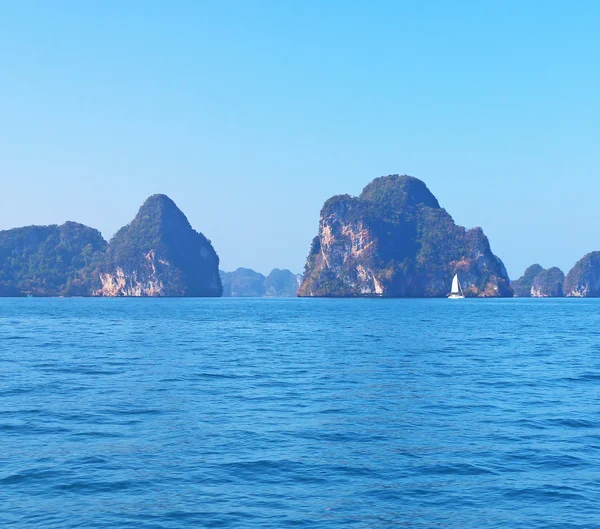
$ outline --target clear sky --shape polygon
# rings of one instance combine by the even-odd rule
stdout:
[[[248,1],[50,1],[0,0],[0,230],[27,224],[49,224],[72,220],[98,228],[106,238],[132,219],[145,197],[161,191],[175,200],[195,228],[211,239],[226,271],[243,265],[265,273],[275,266],[300,272],[317,228],[320,208],[329,195],[358,192],[375,176],[404,172],[422,179],[459,224],[482,227],[514,279],[532,262],[568,269],[587,252],[600,249],[600,37],[600,1],[504,1]]]

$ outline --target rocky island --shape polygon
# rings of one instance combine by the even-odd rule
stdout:
[[[586,255],[576,263],[566,276],[563,288],[565,295],[569,297],[600,297],[600,251],[595,251]]]
[[[105,296],[174,296],[207,297],[221,296],[222,287],[218,269],[219,259],[209,240],[202,234],[195,231],[189,223],[186,217],[170,198],[165,195],[156,194],[147,199],[132,222],[119,230],[111,240],[98,270],[101,287],[93,294]]]
[[[73,222],[68,222],[60,226],[29,226],[0,232],[0,296],[221,296],[222,288],[218,269],[219,259],[209,240],[191,227],[187,219],[171,199],[164,195],[153,195],[143,204],[134,220],[122,229],[107,244],[98,230]]]
[[[223,285],[223,297],[260,297],[264,296],[264,286],[265,276],[251,269],[241,267],[231,272],[220,271],[221,280]]]
[[[67,222],[63,225],[31,226],[0,231],[0,296],[83,296],[88,295],[100,284],[96,270],[108,245],[98,230],[73,222]]]
[[[522,297],[563,297],[563,283],[565,279],[564,273],[560,269],[556,267],[545,269],[539,264],[534,264],[527,268],[521,278],[511,282],[515,296]]]
[[[265,279],[264,285],[266,297],[295,297],[298,289],[301,283],[302,278],[301,274],[295,274],[287,269],[282,269],[274,268]]]
[[[223,286],[223,297],[295,297],[300,283],[301,276],[297,275],[286,269],[282,270],[276,268],[271,271],[266,277],[262,274],[253,270],[245,268],[239,268],[232,272],[228,272],[220,271],[221,278]]]
[[[480,228],[467,230],[456,224],[421,180],[407,175],[391,175],[375,179],[366,186],[359,197],[344,195],[335,196],[326,201],[321,211],[318,234],[314,239],[307,259],[303,281],[298,291],[298,296],[327,296],[440,297],[448,294],[452,277],[457,272],[466,297],[500,297],[513,295],[508,276],[502,261],[492,253],[488,239]]]
[[[576,263],[566,276],[559,268],[544,269],[538,264],[533,265],[526,269],[522,277],[511,283],[516,297],[600,297],[600,251],[595,251],[586,255]]]
[[[466,229],[456,224],[422,181],[408,175],[391,175],[374,179],[358,197],[338,195],[326,201],[321,211],[318,235],[313,239],[303,276],[275,268],[267,276],[244,267],[227,273],[219,270],[219,258],[210,241],[201,233],[194,230],[184,214],[168,196],[159,194],[148,197],[130,224],[120,229],[108,243],[96,229],[75,222],[46,226],[29,226],[0,231],[0,296],[103,296],[276,297],[361,297],[443,297],[449,293],[452,277],[457,273],[466,297],[509,297],[513,295],[521,297],[600,297],[600,251],[589,253],[576,263],[566,276],[556,267],[545,269],[538,264],[531,265],[520,278],[511,283],[501,260],[492,253],[488,239],[480,228]]]

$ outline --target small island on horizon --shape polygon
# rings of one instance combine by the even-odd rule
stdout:
[[[96,229],[74,222],[48,226],[29,226],[0,231],[0,297],[40,296],[141,297],[434,297],[446,297],[452,278],[457,273],[466,297],[600,297],[600,251],[586,254],[566,275],[556,267],[544,269],[538,264],[530,266],[519,279],[511,282],[501,259],[493,254],[488,239],[480,228],[467,229],[457,225],[422,181],[411,176],[395,174],[377,178],[367,185],[359,196],[337,195],[327,200],[321,210],[318,235],[313,239],[303,275],[275,268],[266,276],[247,268],[226,272],[219,270],[219,258],[209,239],[192,228],[185,215],[170,198],[162,194],[153,195],[146,200],[131,223],[120,229],[107,243]]]

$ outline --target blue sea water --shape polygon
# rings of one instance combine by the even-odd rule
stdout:
[[[209,299],[33,299],[0,299],[0,526],[23,528],[196,528],[200,527],[415,528],[598,528],[600,519],[600,300],[559,300]]]

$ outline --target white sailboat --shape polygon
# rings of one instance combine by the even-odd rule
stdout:
[[[458,278],[458,274],[455,274],[455,275],[452,282],[452,287],[450,295],[447,297],[450,299],[464,299],[464,294],[459,282]]]

